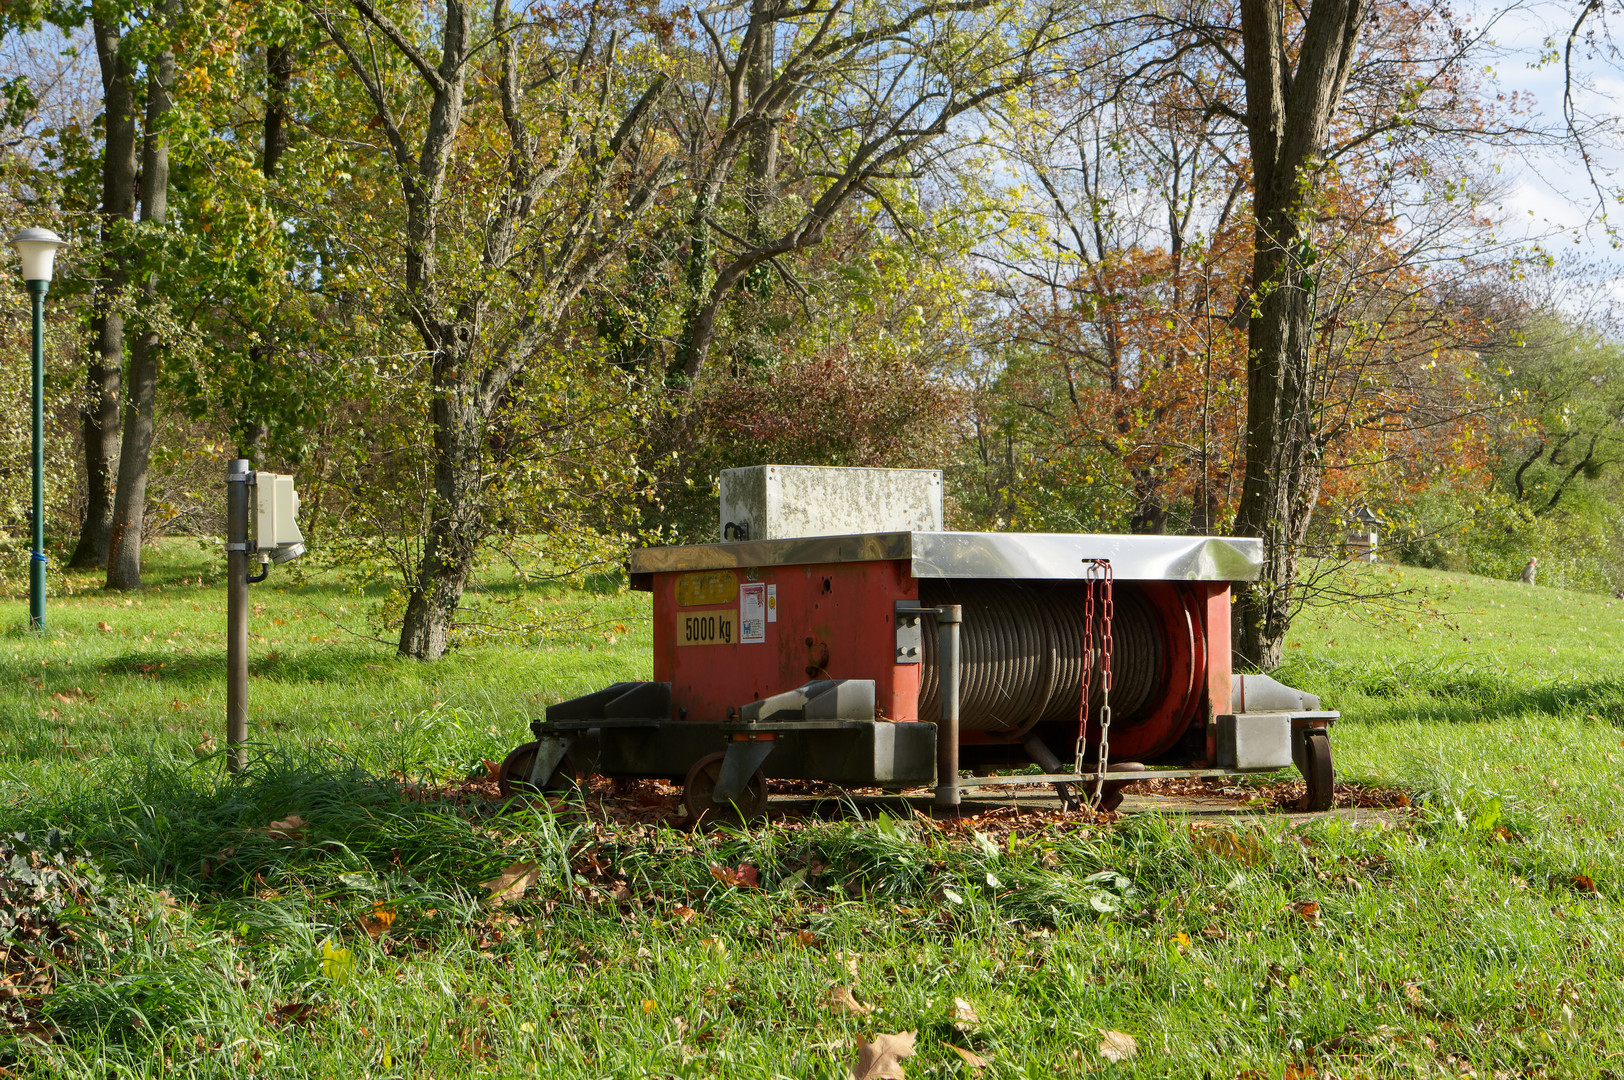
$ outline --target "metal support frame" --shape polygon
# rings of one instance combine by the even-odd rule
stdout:
[[[234,459],[228,462],[226,476],[227,500],[227,660],[226,675],[228,771],[239,772],[246,768],[248,656],[248,563],[253,545],[249,536],[250,490],[254,476],[247,459]]]
[[[959,775],[960,681],[961,670],[960,630],[962,622],[962,605],[953,604],[931,607],[904,602],[895,604],[895,615],[918,614],[933,614],[938,622],[938,666],[940,713],[937,729],[937,780],[934,803],[939,807],[957,807],[961,802],[958,779]]]
[[[560,763],[565,755],[578,739],[573,735],[544,735],[537,738],[537,749],[528,780],[529,784],[536,789],[542,788]]]
[[[751,777],[776,747],[776,740],[735,738],[729,741],[712,797],[714,803],[721,805],[733,803],[740,797]]]

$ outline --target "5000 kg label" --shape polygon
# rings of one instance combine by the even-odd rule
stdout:
[[[737,641],[736,612],[728,610],[693,613],[682,613],[677,616],[677,645],[682,646],[716,644],[731,644]]]

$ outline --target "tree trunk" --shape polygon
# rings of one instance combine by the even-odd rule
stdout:
[[[1253,175],[1254,257],[1248,330],[1247,462],[1234,532],[1265,541],[1260,579],[1238,593],[1234,607],[1233,650],[1235,663],[1268,670],[1278,665],[1290,620],[1297,562],[1319,492],[1321,474],[1313,395],[1313,255],[1301,228],[1318,188],[1319,156],[1344,91],[1365,16],[1364,0],[1314,0],[1303,23],[1292,70],[1283,0],[1241,0],[1247,110],[1246,123]]]
[[[101,274],[93,295],[92,355],[87,366],[85,397],[81,412],[86,474],[87,500],[80,535],[68,565],[77,569],[106,568],[109,554],[113,520],[114,474],[119,453],[119,395],[123,364],[124,318],[115,308],[127,279],[119,222],[131,220],[135,212],[136,134],[133,72],[121,49],[120,37],[102,18],[93,19],[93,32],[102,74],[104,105],[104,134],[103,187],[100,212],[102,257]]]
[[[287,145],[287,101],[291,86],[293,67],[292,50],[286,45],[269,45],[266,50],[266,67],[267,83],[262,142],[262,173],[268,180],[274,178],[279,160]],[[262,446],[269,432],[269,425],[256,400],[253,411],[242,430],[238,447],[238,456],[258,466]],[[274,360],[278,349],[274,323],[260,328],[261,340],[249,349],[250,366],[257,368],[268,368]]]
[[[1257,581],[1239,593],[1235,607],[1234,650],[1238,659],[1263,671],[1278,666],[1291,615],[1291,597],[1301,545],[1316,501],[1320,478],[1311,423],[1313,407],[1310,391],[1311,284],[1300,256],[1290,215],[1274,214],[1275,228],[1269,231],[1260,221],[1255,240],[1254,281],[1268,282],[1249,329],[1246,471],[1236,519],[1236,534],[1264,539],[1263,568]]]
[[[417,576],[410,592],[397,655],[422,660],[438,659],[447,651],[456,610],[473,567],[475,555],[483,533],[482,466],[485,417],[471,390],[442,384],[433,402],[435,487],[431,520]]]
[[[124,590],[141,588],[141,548],[154,423],[154,412],[161,343],[156,330],[148,326],[135,340],[126,397],[124,423],[106,588]],[[160,226],[166,218],[169,173],[167,137],[163,131],[172,104],[170,94],[174,76],[174,53],[165,49],[148,77],[142,168],[141,222]],[[158,274],[150,270],[143,287],[144,300],[148,308],[157,302]]]

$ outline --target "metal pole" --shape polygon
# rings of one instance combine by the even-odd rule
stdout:
[[[44,364],[44,300],[49,288],[49,280],[29,280],[26,284],[32,298],[33,331],[32,344],[32,546],[30,564],[30,630],[41,631],[45,629],[46,580],[46,560],[44,540],[44,411],[43,404]]]
[[[937,785],[934,802],[937,807],[956,807],[960,804],[959,771],[960,625],[962,621],[962,605],[941,605],[937,612],[939,631],[939,656],[940,718],[937,730]]]
[[[248,658],[248,635],[249,495],[253,476],[247,460],[235,459],[228,463],[226,479],[227,493],[227,635],[227,768],[235,773],[246,768]]]

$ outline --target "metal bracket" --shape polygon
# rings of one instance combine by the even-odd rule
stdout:
[[[922,662],[923,641],[922,616],[926,611],[933,613],[935,609],[924,609],[909,601],[898,601],[895,605],[895,664],[918,664]]]
[[[558,766],[565,754],[577,740],[572,736],[543,736],[537,740],[538,744],[529,779],[530,786],[540,789]]]
[[[767,740],[736,740],[729,742],[712,796],[712,801],[717,804],[728,804],[736,801],[742,793],[750,778],[776,747],[776,742]]]

